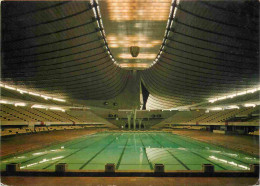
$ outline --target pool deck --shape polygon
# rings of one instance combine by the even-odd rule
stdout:
[[[173,130],[172,133],[175,134],[184,136],[188,137],[201,141],[220,146],[230,149],[235,150],[249,154],[254,156],[259,157],[259,136],[254,136],[246,135],[248,136],[242,135],[230,135],[218,134],[207,131],[189,130]]]
[[[164,178],[156,177],[129,177],[97,177],[2,177],[2,183],[9,185],[16,186],[54,186],[52,185],[59,186],[59,185],[74,186],[126,186],[124,185],[131,186],[164,186],[168,185],[173,186],[224,186],[226,185],[231,186],[245,186],[254,185],[258,182],[258,178],[237,178],[229,177],[231,178],[207,177],[199,177],[195,178],[189,177],[162,177]]]
[[[88,135],[103,131],[102,129],[98,130],[82,129],[78,129],[80,130],[71,130],[44,132],[33,134],[26,134],[7,137],[1,138],[1,152],[0,157],[7,156],[9,155],[22,153],[28,151],[34,150],[48,146],[75,139],[80,137],[84,135]]]

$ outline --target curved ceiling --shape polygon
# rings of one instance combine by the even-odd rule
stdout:
[[[259,16],[259,3],[256,1],[178,1],[173,7],[172,13],[168,23],[168,31],[162,51],[156,63],[154,63],[151,68],[141,72],[143,81],[152,96],[150,96],[147,103],[148,107],[155,108],[170,108],[178,106],[187,105],[206,101],[210,98],[245,90],[259,85],[259,45],[258,30],[259,24],[258,20]]]
[[[218,97],[228,94],[259,86],[259,21],[259,1],[175,1],[171,4],[169,0],[156,1],[136,0],[132,1],[128,0],[114,1],[100,1],[100,11],[88,2],[18,2],[4,1],[1,6],[2,12],[2,82],[22,88],[30,89],[48,96],[54,95],[59,98],[81,100],[110,99],[121,93],[126,85],[130,72],[118,66],[137,69],[151,67],[140,72],[143,83],[150,93],[147,104],[149,108],[158,109],[164,109],[202,102],[214,97]],[[128,58],[129,48],[131,44],[141,46],[140,56],[144,54],[154,54],[148,58],[136,59]],[[103,16],[100,21],[100,12]],[[103,29],[102,20],[106,34]],[[167,23],[169,12],[170,16]]]
[[[2,81],[5,83],[34,90],[49,95],[56,95],[60,98],[85,100],[90,99],[106,99],[114,97],[120,93],[124,88],[126,84],[128,76],[128,72],[119,68],[118,64],[114,63],[108,48],[106,48],[103,35],[98,22],[98,18],[93,11],[95,8],[88,2],[59,2],[3,2],[1,7],[2,9],[2,54],[3,58],[2,63]]]

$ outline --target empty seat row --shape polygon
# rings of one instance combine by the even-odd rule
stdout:
[[[28,134],[32,133],[45,132],[59,130],[70,130],[79,129],[90,128],[93,126],[82,125],[84,126],[46,126],[36,127],[33,129],[27,127],[19,128],[5,128],[1,130],[1,136],[7,136],[21,134]]]

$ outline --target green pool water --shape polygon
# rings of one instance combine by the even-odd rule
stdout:
[[[260,162],[258,158],[249,155],[212,145],[174,134],[163,132],[120,132],[104,132],[85,136],[74,140],[51,146],[34,151],[7,158],[1,159],[1,170],[5,169],[6,164],[11,163],[21,163],[21,169],[25,170],[27,169],[34,170],[38,169],[49,170],[54,170],[57,163],[67,163],[70,170],[104,170],[105,163],[115,163],[117,170],[154,170],[154,163],[163,163],[165,166],[165,170],[201,170],[202,164],[206,164],[210,163],[215,165],[215,170],[249,170],[249,164]]]

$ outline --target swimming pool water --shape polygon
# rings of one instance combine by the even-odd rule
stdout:
[[[46,170],[54,170],[57,163],[67,163],[70,170],[104,170],[105,163],[115,163],[117,170],[154,170],[154,163],[163,163],[165,166],[165,170],[201,170],[202,164],[206,164],[210,163],[215,165],[215,170],[249,170],[249,164],[259,163],[259,159],[255,157],[245,154],[224,148],[213,145],[170,133],[162,132],[103,132],[98,134],[84,136],[74,140],[51,146],[30,152],[7,158],[1,159],[1,170],[5,169],[6,164],[11,163],[21,163],[21,169],[24,170],[30,169],[31,170],[41,169]]]

